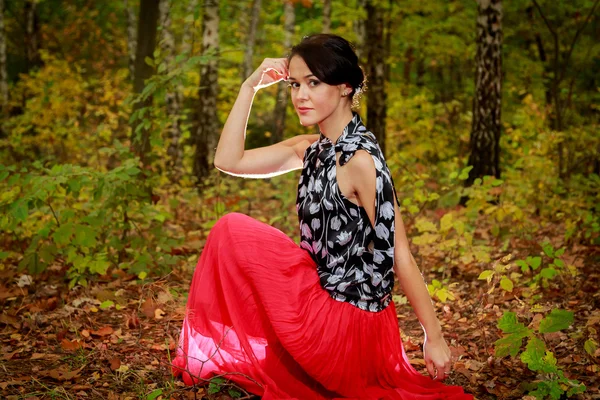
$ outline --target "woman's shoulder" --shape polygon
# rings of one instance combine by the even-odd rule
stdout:
[[[380,162],[384,161],[384,156],[381,150],[374,134],[369,131],[363,131],[358,135],[354,135],[345,142],[342,147],[342,156],[340,161],[340,165],[343,165],[360,155],[360,160],[358,160],[357,164],[362,164],[370,162],[373,163],[372,159],[376,159]]]

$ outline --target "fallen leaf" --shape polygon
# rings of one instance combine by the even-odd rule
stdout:
[[[81,331],[81,336],[86,337],[84,338],[89,338],[90,336],[90,331],[89,331],[86,329],[85,329]]]
[[[154,313],[155,320],[156,319],[162,319],[165,314],[165,312],[159,308],[157,308]]]
[[[140,324],[138,317],[134,314],[133,314],[129,316],[128,316],[126,324],[128,328],[133,329],[138,328]]]
[[[61,356],[57,354],[56,354],[35,353],[31,356],[31,358],[29,359],[34,360],[42,359],[49,360],[55,360],[61,358]]]
[[[162,304],[165,304],[173,300],[173,296],[170,292],[166,291],[161,291],[158,295],[158,302]]]
[[[146,317],[151,318],[153,318],[155,314],[155,310],[157,306],[151,298],[149,298],[143,303],[142,307],[142,311]]]
[[[115,357],[110,360],[110,369],[114,371],[120,368],[121,364],[121,362],[119,358],[117,357]]]
[[[68,389],[75,391],[76,390],[87,390],[92,389],[92,387],[91,385],[81,384],[76,384],[72,386]]]
[[[9,386],[14,385],[22,385],[27,383],[32,378],[29,376],[22,376],[24,377],[19,377],[14,379],[10,381],[0,382],[0,387],[3,391],[4,390]]]
[[[77,377],[81,371],[85,366],[80,367],[82,368],[72,371],[66,371],[61,369],[57,369],[48,371],[40,371],[39,373],[40,375],[49,377],[59,381],[65,381],[73,379]]]
[[[0,314],[0,323],[4,323],[4,324],[13,326],[16,329],[20,329],[20,323],[19,323],[17,318],[16,317],[5,314]]]
[[[17,286],[19,286],[21,288],[31,285],[33,283],[33,279],[32,276],[28,275],[21,275],[19,279],[17,281]]]
[[[4,354],[3,357],[4,360],[11,360],[14,355],[23,351],[24,350],[20,349],[13,352]]]
[[[114,371],[119,372],[123,373],[128,371],[129,369],[130,368],[126,365],[124,364],[122,365]]]
[[[90,334],[95,336],[99,336],[101,337],[109,335],[112,333],[113,333],[113,328],[109,326],[104,326],[106,327],[103,327],[98,330],[94,331],[95,330],[90,331]]]
[[[83,347],[80,341],[79,340],[69,341],[71,340],[64,338],[61,342],[61,346],[64,350],[68,350],[69,351],[78,349]]]

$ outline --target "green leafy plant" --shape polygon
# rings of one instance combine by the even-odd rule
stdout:
[[[542,319],[537,329],[530,329],[520,322],[514,312],[505,312],[498,322],[498,328],[502,331],[504,336],[495,342],[496,357],[505,357],[509,355],[515,357],[520,354],[520,359],[532,371],[538,373],[538,378],[533,383],[534,390],[529,393],[539,399],[549,398],[558,400],[564,394],[571,396],[585,391],[585,386],[576,380],[567,378],[558,364],[553,352],[548,350],[542,336],[545,333],[557,332],[568,328],[573,322],[574,318],[572,312],[565,310],[553,310]],[[527,339],[527,343],[523,351],[523,339]]]
[[[33,274],[41,272],[56,261],[68,265],[67,275],[70,287],[79,284],[86,285],[88,276],[96,274],[105,274],[111,265],[138,274],[161,271],[177,262],[177,257],[170,254],[171,248],[179,244],[180,240],[174,239],[164,228],[164,222],[170,218],[170,213],[162,205],[151,202],[149,192],[138,176],[142,172],[137,166],[137,159],[127,158],[118,167],[106,172],[100,172],[93,169],[70,165],[56,165],[51,168],[45,168],[39,163],[35,163],[31,169],[0,166],[0,186],[8,189],[0,197],[0,229],[12,235],[17,241],[27,245],[18,266]]]

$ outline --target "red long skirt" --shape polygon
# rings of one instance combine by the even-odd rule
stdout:
[[[279,230],[238,212],[223,216],[212,229],[193,276],[177,354],[173,362],[174,375],[182,375],[184,382],[189,385],[222,374],[250,392],[267,399],[473,399],[457,386],[448,386],[422,375],[411,366],[402,347],[394,303],[379,313],[364,311],[349,304],[332,299],[320,285],[315,263],[309,255]]]

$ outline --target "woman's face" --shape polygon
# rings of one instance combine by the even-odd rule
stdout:
[[[347,97],[342,97],[342,91],[347,90],[345,85],[329,85],[321,81],[315,76],[312,73],[303,59],[299,56],[293,56],[289,63],[289,84],[291,88],[291,96],[292,102],[302,125],[307,126],[321,123],[347,102]]]

